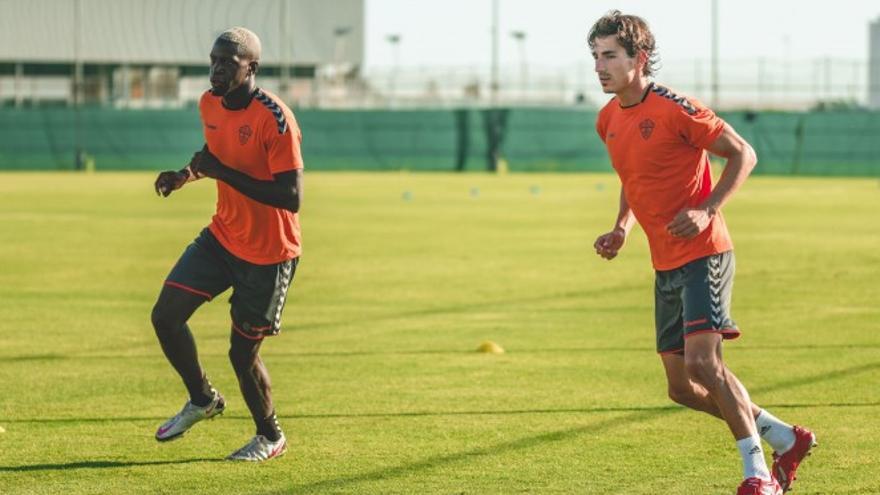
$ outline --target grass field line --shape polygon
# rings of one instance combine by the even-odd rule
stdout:
[[[323,357],[340,358],[366,356],[407,356],[430,355],[463,355],[474,354],[473,349],[448,349],[404,350],[363,350],[341,351],[274,351],[268,348],[262,355],[273,359]],[[159,359],[160,355],[152,350],[147,354],[109,354],[101,353],[41,354],[0,356],[0,360],[5,362],[90,360],[129,359]],[[850,344],[750,345],[732,344],[725,348],[725,353],[733,353],[745,351],[752,352],[758,351],[775,352],[782,350],[823,350],[846,349],[880,349],[880,343],[848,343]],[[548,353],[572,353],[620,352],[653,353],[656,349],[648,346],[598,346],[594,347],[523,348],[505,347],[506,354],[519,354],[526,355]],[[202,351],[199,356],[221,358],[226,356],[226,352],[212,352]],[[149,342],[151,350],[155,343]]]
[[[191,459],[186,459],[170,461],[128,461],[124,462],[118,461],[85,461],[66,463],[53,463],[18,466],[0,466],[0,472],[23,472],[44,471],[82,469],[128,468],[135,466],[150,466],[176,464],[186,464],[200,462],[228,462],[223,459],[213,458],[195,458]]]

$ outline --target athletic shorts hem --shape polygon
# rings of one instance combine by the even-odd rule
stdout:
[[[233,330],[244,338],[255,341],[262,340],[267,336],[273,334],[268,334],[262,333],[258,335],[249,334],[245,332],[236,325],[233,321],[232,326]]]
[[[657,354],[662,355],[677,354],[681,354],[685,351],[683,347],[681,348],[674,349],[668,350],[659,350],[658,349]]]
[[[684,334],[684,338],[686,339],[694,335],[708,333],[720,333],[723,339],[728,340],[732,340],[737,338],[741,336],[741,331],[737,329],[733,328],[726,328],[718,330],[719,329],[710,328],[708,329],[704,329],[688,332]]]
[[[209,301],[213,299],[212,295],[208,293],[171,280],[165,280],[164,285],[180,289],[193,294],[204,297]]]

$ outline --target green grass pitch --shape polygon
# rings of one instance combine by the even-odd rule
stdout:
[[[491,175],[308,173],[302,216],[305,251],[284,316],[284,332],[264,345],[280,419],[292,444],[287,456],[262,465],[231,464],[221,459],[248,440],[254,431],[226,357],[229,329],[227,295],[205,306],[191,320],[205,369],[229,401],[225,416],[198,425],[181,440],[160,445],[152,438],[157,425],[184,405],[185,391],[160,351],[148,318],[164,277],[186,245],[211,218],[215,192],[210,181],[198,182],[164,200],[153,195],[151,174],[52,174],[0,173],[0,428],[0,494],[452,493],[733,494],[740,479],[740,461],[731,437],[722,422],[672,405],[666,397],[662,368],[653,348],[653,275],[643,234],[635,230],[619,259],[607,263],[592,252],[592,240],[611,226],[617,207],[618,183],[614,175]],[[801,470],[796,494],[880,494],[880,186],[876,179],[813,179],[752,177],[724,211],[738,250],[733,314],[745,335],[725,347],[725,359],[750,390],[753,399],[784,419],[815,428],[821,445]],[[506,354],[480,354],[474,351],[485,339],[500,343]]]

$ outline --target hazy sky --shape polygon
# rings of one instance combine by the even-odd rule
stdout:
[[[526,57],[531,65],[568,66],[590,59],[584,39],[592,23],[605,12],[614,8],[646,18],[654,31],[662,57],[671,60],[698,58],[708,59],[710,55],[710,0],[619,1],[559,0],[500,0],[501,64],[513,65],[519,61],[516,42],[509,34],[513,29],[527,32]],[[880,17],[880,0],[719,0],[720,53],[721,59],[780,58],[789,55],[794,60],[829,56],[837,58],[866,60],[868,54],[868,23]],[[399,61],[401,66],[465,65],[480,66],[490,64],[491,0],[366,0],[366,66],[393,66],[393,50],[385,38],[390,34],[400,34]]]

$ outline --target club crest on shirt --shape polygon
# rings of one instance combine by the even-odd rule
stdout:
[[[650,138],[656,124],[650,119],[644,119],[639,125],[639,127],[642,138],[646,140]]]
[[[249,125],[245,125],[239,128],[239,140],[241,145],[245,145],[252,134],[252,130]]]

